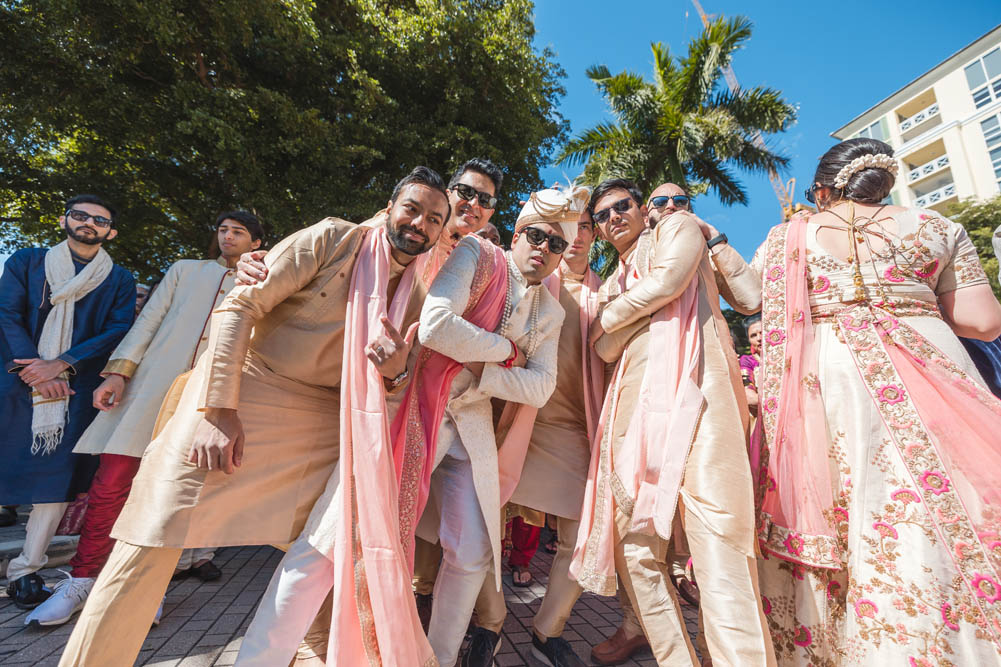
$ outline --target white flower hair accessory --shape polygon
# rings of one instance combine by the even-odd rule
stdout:
[[[838,173],[833,184],[835,188],[842,189],[847,186],[849,179],[856,173],[867,168],[878,168],[883,169],[889,172],[895,177],[898,172],[898,163],[892,156],[882,154],[867,154],[859,157],[846,164]]]

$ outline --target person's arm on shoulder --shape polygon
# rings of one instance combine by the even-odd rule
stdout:
[[[418,336],[421,344],[461,363],[476,362],[503,362],[511,356],[511,342],[506,338],[470,323],[462,316],[468,306],[471,283],[479,259],[480,247],[476,240],[466,237],[455,248],[437,275],[430,287],[421,312]]]
[[[713,247],[709,252],[717,287],[722,297],[735,310],[744,315],[749,315],[760,311],[762,298],[761,291],[762,284],[760,273],[744,260],[742,256],[725,241]]]
[[[3,360],[6,372],[18,372],[24,365],[15,363],[13,359],[37,359],[39,354],[28,329],[25,317],[28,306],[28,253],[24,251],[15,253],[6,260],[3,271],[0,275],[0,329],[9,349],[11,357]]]
[[[268,274],[265,280],[254,285],[235,286],[212,315],[206,354],[209,362],[205,388],[199,404],[199,409],[218,408],[235,410],[238,404],[240,379],[254,325],[280,303],[305,287],[314,279],[321,267],[325,266],[339,244],[355,226],[322,223],[297,231],[277,244],[267,255]]]
[[[694,217],[685,213],[675,213],[666,220],[662,221],[654,231],[655,253],[654,265],[650,272],[615,299],[606,305],[600,316],[601,327],[607,333],[628,325],[645,316],[651,315],[680,296],[694,278],[699,265],[705,255],[705,239]]]
[[[1001,307],[991,288],[976,251],[965,229],[959,224],[949,222],[953,225],[954,241],[954,252],[949,262],[943,268],[937,279],[935,290],[943,317],[958,336],[980,340],[991,341],[1001,336]]]

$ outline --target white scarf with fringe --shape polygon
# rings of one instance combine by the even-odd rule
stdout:
[[[75,302],[87,295],[104,281],[113,267],[113,262],[103,247],[80,273],[76,273],[68,242],[64,241],[49,249],[44,258],[45,277],[50,289],[49,301],[53,305],[44,323],[38,345],[39,358],[46,360],[56,359],[71,347],[72,339]],[[51,454],[61,442],[68,412],[69,397],[46,399],[38,391],[32,391],[32,436],[31,453]]]

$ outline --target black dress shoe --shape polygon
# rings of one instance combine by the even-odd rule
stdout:
[[[0,527],[9,527],[15,525],[17,522],[17,517],[16,506],[3,506],[0,510]]]
[[[587,664],[576,655],[567,641],[561,637],[552,637],[543,642],[533,633],[533,656],[549,667],[583,667]]]
[[[198,566],[191,567],[189,571],[191,575],[192,575],[204,582],[216,581],[221,578],[222,572],[213,562],[209,561]]]
[[[420,621],[425,634],[427,634],[433,607],[433,598],[432,594],[415,594],[417,610]]]
[[[501,639],[499,634],[484,628],[476,628],[473,632],[469,646],[461,662],[461,667],[493,667],[494,663],[494,658],[500,647]]]
[[[37,573],[31,573],[9,583],[7,590],[8,596],[19,609],[30,610],[35,608],[51,596],[52,590],[45,586],[44,581]]]

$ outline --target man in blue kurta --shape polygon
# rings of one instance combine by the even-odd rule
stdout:
[[[38,248],[21,249],[7,260],[0,278],[0,353],[5,372],[0,374],[0,441],[0,504],[33,504],[22,554],[7,566],[8,594],[19,608],[31,609],[50,595],[37,571],[46,565],[46,551],[69,501],[89,487],[98,458],[71,453],[76,441],[97,414],[91,394],[102,381],[100,373],[112,351],[133,323],[136,293],[134,280],[128,271],[114,264],[101,244],[116,237],[113,208],[94,195],[79,195],[69,200],[59,221],[68,238],[50,249]]]

